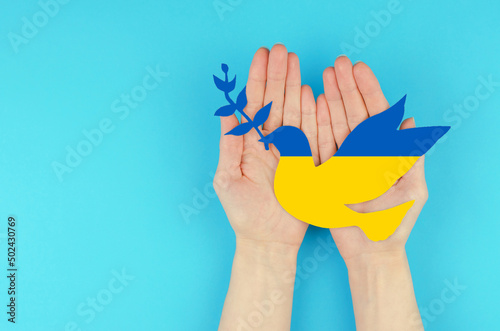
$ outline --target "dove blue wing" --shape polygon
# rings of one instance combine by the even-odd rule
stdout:
[[[439,126],[415,128],[402,130],[397,130],[404,116],[404,107],[406,95],[400,101],[385,111],[367,119],[357,126],[347,137],[335,155],[336,156],[422,156],[451,128],[448,126]]]

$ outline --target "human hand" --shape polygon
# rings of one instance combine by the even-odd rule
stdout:
[[[320,162],[325,162],[340,146],[351,131],[360,123],[369,117],[377,114],[389,108],[389,104],[383,94],[377,79],[369,67],[361,62],[353,66],[350,60],[344,56],[340,56],[335,62],[334,68],[330,67],[324,71],[323,76],[325,94],[318,97],[317,104],[317,118],[318,126],[317,143]],[[350,261],[367,258],[372,259],[376,256],[394,254],[400,256],[404,251],[405,243],[428,196],[424,171],[424,156],[422,156],[406,174],[400,179],[382,196],[370,201],[347,206],[356,211],[364,213],[388,209],[411,200],[416,200],[413,205],[394,234],[384,241],[374,242],[368,239],[361,229],[357,227],[335,228],[331,230],[332,235],[343,258],[348,266]],[[415,127],[413,117],[402,121],[400,129],[405,129]]]
[[[214,180],[214,187],[236,235],[237,242],[249,242],[270,245],[287,245],[298,251],[308,225],[291,216],[279,204],[274,193],[274,177],[279,160],[279,153],[275,147],[271,145],[269,150],[265,150],[264,144],[260,142],[257,132],[253,130],[243,136],[223,135],[239,124],[237,117],[233,115],[228,117],[221,117],[220,159]],[[316,131],[315,106],[314,94],[309,86],[301,86],[300,69],[298,57],[293,53],[288,53],[284,45],[275,45],[270,52],[267,48],[260,48],[254,56],[250,69],[246,88],[247,105],[244,111],[251,118],[265,105],[272,101],[270,116],[263,126],[262,133],[266,135],[282,125],[288,125],[300,128],[307,133]]]
[[[222,314],[219,330],[233,330],[254,327],[264,330],[286,330],[290,328],[294,284],[285,280],[284,275],[295,275],[297,253],[304,237],[308,224],[298,220],[286,212],[278,202],[274,192],[274,178],[279,160],[279,152],[272,144],[267,151],[255,129],[242,136],[224,135],[240,123],[234,114],[228,117],[221,117],[221,131],[219,164],[214,179],[214,187],[236,236],[236,250],[233,262],[231,279]],[[316,129],[315,111],[316,106],[312,90],[307,86],[301,87],[299,61],[296,55],[288,52],[283,45],[275,45],[271,51],[263,47],[257,51],[251,65],[246,89],[247,105],[244,111],[251,119],[265,105],[272,101],[269,118],[263,125],[262,134],[267,135],[281,125],[292,125],[309,132]],[[255,309],[254,302],[264,303],[273,307],[273,313],[257,324],[250,318]]]
[[[388,209],[411,200],[415,201],[394,233],[384,241],[370,241],[359,227],[334,228],[329,230],[347,266],[357,330],[423,330],[412,284],[411,275],[405,250],[405,244],[418,216],[428,197],[424,171],[424,156],[422,156],[405,175],[398,180],[386,193],[374,200],[347,206],[357,212],[373,212]],[[333,155],[351,131],[364,120],[389,108],[389,104],[385,98],[376,77],[367,65],[360,62],[353,66],[348,57],[342,56],[336,59],[334,68],[327,68],[323,74],[325,94],[318,97],[317,104],[317,145],[320,162],[324,162]],[[400,130],[416,127],[412,117],[401,122]]]

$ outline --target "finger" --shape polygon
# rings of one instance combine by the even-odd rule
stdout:
[[[258,110],[260,110],[263,106],[266,83],[269,50],[263,46],[257,50],[254,56],[249,71],[249,75],[246,88],[247,101],[247,105],[244,110],[245,114],[252,120]],[[251,129],[243,138],[245,148],[250,146],[257,147],[260,143],[258,141],[259,137],[256,130]],[[242,115],[242,123],[247,121]]]
[[[301,80],[299,59],[295,53],[289,53],[288,55],[286,83],[285,84],[285,96],[283,116],[283,125],[293,126],[299,128],[301,120],[300,108],[301,90]]]
[[[407,174],[418,173],[419,176],[424,178],[425,181],[425,177],[424,165],[425,161],[425,155],[422,155],[419,159],[408,172]],[[413,117],[405,119],[400,126],[400,130],[415,128],[417,126]]]
[[[330,113],[332,129],[337,147],[341,145],[350,132],[348,125],[342,98],[338,86],[334,68],[333,67],[329,67],[324,70],[323,77],[325,96]]]
[[[399,205],[408,201],[405,196],[401,194],[397,194],[396,190],[393,185],[391,188],[382,195],[372,200],[354,204],[346,204],[347,207],[359,213],[367,213],[379,211],[389,209]]]
[[[415,128],[416,126],[415,121],[413,117],[409,118],[408,118],[403,121],[400,126],[400,130],[408,129],[411,128]]]
[[[243,148],[243,137],[241,136],[225,135],[228,132],[239,124],[238,118],[234,114],[227,117],[220,117],[221,123],[221,134],[219,146],[220,150],[217,171],[227,173],[232,178],[238,178],[242,176],[242,174],[240,166]]]
[[[401,223],[392,236],[397,240],[399,238],[406,240],[409,236],[425,204],[425,201],[416,200],[411,208],[408,210]]]
[[[307,85],[303,85],[301,91],[301,112],[302,116],[301,125],[301,129],[306,136],[309,142],[311,150],[315,165],[319,165],[319,154],[318,149],[317,130],[316,109],[316,105],[313,94],[312,89]]]
[[[415,200],[415,203],[407,214],[408,215],[418,214],[425,203],[427,199],[427,187],[425,181],[425,177],[424,164],[425,156],[422,156],[414,163],[410,170],[401,177],[389,190],[379,197],[372,200],[356,204],[348,205],[347,206],[357,212],[372,212],[389,209],[411,200]],[[400,130],[415,128],[415,122],[413,118],[409,118],[401,122]],[[411,230],[414,221],[401,227]]]
[[[369,213],[389,209],[412,200],[415,200],[411,208],[407,212],[399,226],[391,237],[392,238],[407,238],[409,235],[422,209],[425,202],[411,197],[407,194],[403,194],[393,187],[382,196],[373,200],[353,205],[345,205],[358,213]]]
[[[351,61],[345,56],[341,56],[336,59],[334,67],[346,114],[348,124],[351,131],[360,123],[368,117],[368,112],[364,103],[363,99],[355,81],[353,73],[353,67]]]
[[[318,144],[319,156],[320,164],[324,163],[333,156],[336,151],[336,147],[332,129],[331,125],[330,114],[327,103],[325,95],[321,94],[317,100],[317,114],[318,136]]]
[[[400,180],[382,195],[372,200],[356,204],[346,205],[350,208],[358,212],[374,212],[391,208],[415,198],[405,193],[409,190],[402,189],[404,185],[408,185],[406,180],[405,182]],[[400,126],[401,130],[413,128],[416,126],[413,118],[408,118],[403,121]],[[424,165],[421,157],[403,177],[411,177],[411,174],[418,170],[414,169],[419,167],[419,164]]]
[[[244,111],[251,118],[253,118],[256,112],[263,107],[263,103],[266,85],[267,69],[268,63],[269,51],[267,48],[261,47],[255,54],[250,67],[248,80],[246,85],[247,105]]]
[[[273,102],[268,120],[264,124],[263,128],[269,132],[282,125],[283,116],[284,94],[285,84],[287,72],[287,65],[288,53],[284,45],[278,44],[271,49],[269,56],[269,61],[267,71],[267,81],[264,98],[264,105],[266,105],[270,102]]]
[[[383,93],[379,83],[376,77],[373,72],[369,67],[369,66],[362,62],[359,62],[354,65],[353,71],[356,83],[360,92],[362,96],[367,109],[370,116],[373,116],[389,108],[389,104],[386,99]]]

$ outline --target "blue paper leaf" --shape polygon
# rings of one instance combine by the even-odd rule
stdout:
[[[237,109],[238,109],[241,111],[243,111],[247,103],[246,90],[246,85],[239,94],[237,98],[236,105]]]
[[[228,83],[227,84],[227,91],[225,92],[230,92],[234,90],[236,83],[236,75],[233,80]]]
[[[272,102],[271,102],[265,106],[258,111],[253,120],[254,126],[259,126],[265,123],[269,116],[272,104]]]
[[[222,65],[221,63],[221,68],[224,73],[227,73],[228,71],[228,65],[223,63]]]
[[[232,115],[236,111],[236,107],[233,103],[231,106],[231,104],[219,108],[215,113],[214,116],[223,116],[223,117]]]
[[[247,122],[240,124],[225,134],[227,135],[231,135],[240,136],[245,134],[249,132],[253,127],[252,123],[248,122]]]
[[[214,81],[217,88],[222,91],[226,92],[227,87],[227,83],[214,75],[213,74]]]

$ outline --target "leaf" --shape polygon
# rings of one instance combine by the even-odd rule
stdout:
[[[215,112],[214,116],[223,116],[223,117],[232,115],[236,111],[236,107],[233,103],[233,105],[228,105],[221,107]]]
[[[214,81],[217,88],[222,91],[226,92],[227,87],[227,83],[214,75],[213,74]]]
[[[222,65],[221,63],[221,68],[224,73],[227,73],[228,71],[228,65],[223,63]]]
[[[249,132],[253,127],[252,123],[250,122],[247,122],[240,124],[225,134],[227,135],[231,135],[240,136],[245,134]]]
[[[239,94],[237,98],[236,105],[237,109],[238,109],[241,111],[243,111],[247,103],[246,90],[246,85]]]
[[[236,83],[236,75],[233,80],[228,83],[227,84],[227,92],[230,92],[234,90]]]
[[[253,120],[254,126],[259,126],[265,123],[269,116],[271,107],[272,106],[272,102],[271,102],[265,106],[258,111]]]

